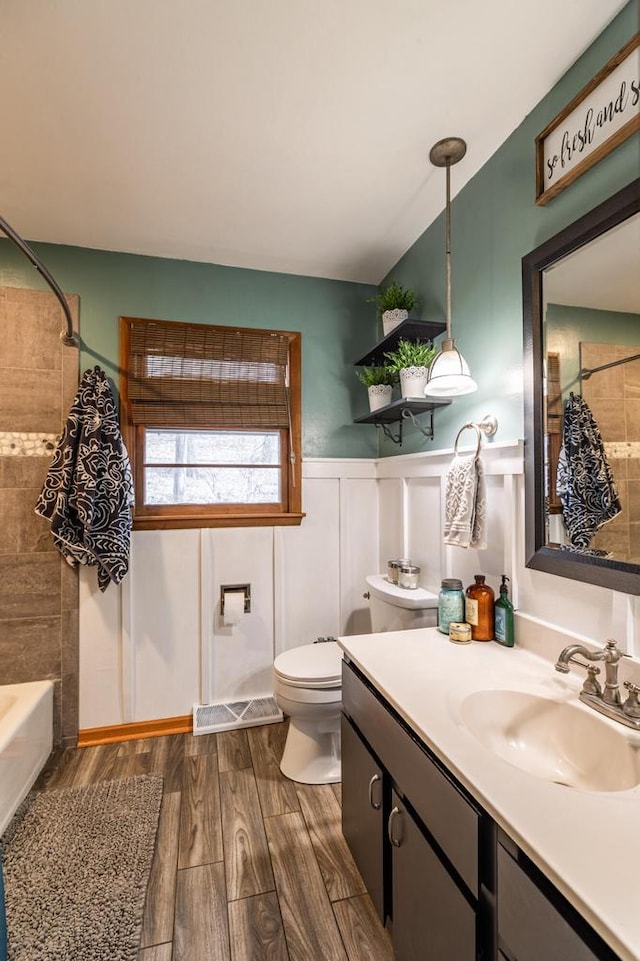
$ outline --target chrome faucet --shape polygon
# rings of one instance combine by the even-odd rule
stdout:
[[[606,704],[621,704],[622,700],[620,693],[618,681],[618,663],[622,656],[622,652],[618,648],[615,640],[609,639],[603,649],[593,652],[579,644],[572,644],[563,649],[554,668],[561,673],[569,673],[569,663],[577,654],[592,662],[605,661],[605,688],[601,693],[602,699]]]
[[[579,644],[572,644],[562,649],[554,668],[561,673],[569,673],[569,663],[573,662],[587,668],[587,676],[579,696],[582,701],[597,711],[634,729],[640,730],[640,686],[627,682],[624,685],[630,693],[623,704],[618,679],[618,666],[623,654],[618,648],[615,640],[608,639],[604,648],[594,652]],[[605,681],[603,689],[596,677],[600,670],[593,663],[602,661],[605,666]],[[590,663],[586,664],[574,659],[578,654]]]

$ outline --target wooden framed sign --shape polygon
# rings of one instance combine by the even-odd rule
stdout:
[[[640,31],[616,54],[536,138],[536,204],[544,205],[578,177],[640,128]]]

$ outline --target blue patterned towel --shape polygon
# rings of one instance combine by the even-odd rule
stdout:
[[[581,396],[572,394],[564,407],[562,445],[559,458],[556,485],[556,492],[562,503],[564,524],[572,545],[577,548],[587,549],[594,534],[606,523],[620,513],[621,507],[615,482],[606,454],[599,429],[590,409]]]
[[[128,569],[132,523],[133,487],[129,458],[120,433],[115,402],[105,373],[97,366],[84,373],[35,509],[36,513],[49,520],[55,546],[72,566],[79,563],[97,567],[99,590],[105,591],[110,582],[120,583]]]

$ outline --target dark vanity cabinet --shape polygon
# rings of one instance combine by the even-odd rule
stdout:
[[[380,918],[390,931],[397,961],[621,961],[618,957],[418,738],[369,681],[346,659],[343,663],[342,769],[343,831]]]
[[[341,719],[342,765],[342,825],[343,833],[356,862],[378,915],[383,922],[385,917],[384,888],[384,852],[381,840],[384,830],[384,818],[389,805],[383,802],[383,792],[385,787],[383,770],[344,714]]]
[[[448,869],[446,859],[430,839],[425,825],[411,813],[410,804],[392,790],[388,834],[392,846],[391,861],[391,889],[392,939],[397,961],[409,961],[420,958],[431,960],[450,958],[471,961],[476,958],[476,911],[474,901],[469,901]]]
[[[366,682],[346,663],[343,670],[343,831],[382,921],[390,928],[396,961],[441,961],[446,957],[460,961],[475,961],[479,957],[477,933],[484,930],[478,876],[479,812]]]
[[[598,937],[560,893],[548,882],[509,838],[500,831],[497,854],[498,895],[497,902],[498,935],[501,952],[500,958],[509,961],[569,961],[619,961],[618,956]]]

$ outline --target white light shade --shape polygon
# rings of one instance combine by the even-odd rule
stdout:
[[[440,353],[436,357],[429,368],[429,379],[424,392],[426,396],[444,397],[457,396],[477,391],[477,384],[471,377],[468,365],[451,341],[451,347],[444,346]]]

